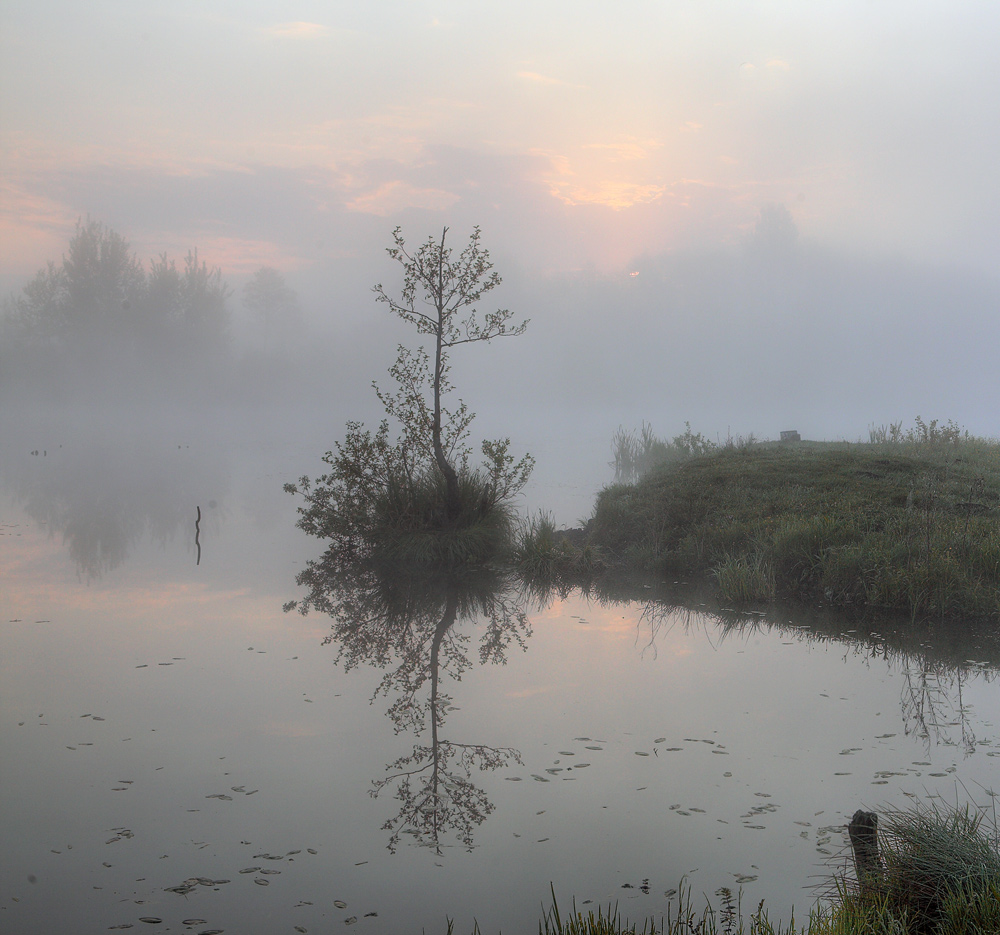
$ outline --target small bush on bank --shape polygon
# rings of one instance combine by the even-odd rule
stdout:
[[[297,484],[285,484],[285,491],[302,496],[307,504],[299,509],[299,528],[331,543],[329,547],[346,561],[369,560],[431,566],[489,562],[507,554],[513,545],[516,523],[510,501],[526,480],[532,463],[529,457],[515,465],[507,451],[508,441],[484,443],[485,468],[471,469],[467,451],[463,451],[456,470],[455,501],[450,503],[447,480],[427,454],[426,446],[411,438],[391,439],[387,420],[373,433],[356,422],[348,423],[347,437],[323,457],[330,471],[314,480],[303,476]]]
[[[512,563],[530,589],[543,590],[552,586],[557,580],[572,578],[584,583],[604,568],[599,549],[585,542],[581,547],[573,543],[565,532],[559,533],[550,514],[540,513],[521,524],[511,555]]]
[[[853,890],[840,883],[837,903],[823,932],[835,935],[885,931],[906,935],[967,935],[1000,932],[1000,844],[995,821],[988,827],[981,812],[965,807],[918,804],[908,810],[891,810],[883,814],[879,829],[880,870]]]

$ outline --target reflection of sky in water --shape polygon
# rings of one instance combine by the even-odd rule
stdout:
[[[176,932],[190,917],[227,931],[325,930],[354,915],[360,931],[443,929],[446,914],[465,932],[476,915],[484,932],[535,926],[551,880],[562,898],[618,900],[629,916],[663,911],[663,894],[688,873],[697,893],[747,879],[745,905],[767,896],[772,917],[807,908],[828,856],[843,846],[837,827],[857,808],[939,792],[949,802],[968,793],[983,803],[998,751],[999,697],[985,673],[968,670],[961,686],[968,721],[959,723],[954,672],[922,674],[916,662],[895,654],[881,659],[836,641],[810,642],[803,631],[747,630],[726,635],[707,617],[665,618],[653,636],[640,604],[597,606],[575,596],[529,614],[533,630],[525,652],[513,646],[505,666],[473,665],[458,683],[443,679],[455,708],[446,719],[450,740],[518,749],[524,761],[474,775],[497,809],[475,832],[476,849],[400,847],[390,855],[381,825],[397,811],[389,791],[371,799],[372,782],[418,741],[407,731],[396,736],[384,714],[393,698],[370,699],[382,673],[365,665],[347,673],[334,664],[335,649],[321,646],[329,619],[281,613],[281,603],[297,594],[293,575],[319,548],[294,529],[295,503],[279,486],[311,467],[258,445],[207,456],[208,445],[191,456],[192,477],[211,478],[217,518],[202,525],[203,564],[194,566],[194,493],[187,504],[183,472],[165,466],[178,518],[165,533],[147,515],[123,560],[94,577],[83,574],[61,538],[25,515],[25,496],[10,480],[11,451],[3,453],[8,489],[2,516],[2,771],[4,840],[2,928],[10,933],[79,929],[82,919],[97,930],[158,916]],[[925,741],[903,708],[912,688],[939,713],[938,729]],[[48,488],[63,507],[45,514],[50,523],[78,500],[32,465],[35,497]],[[181,896],[164,890],[196,877],[231,881]],[[470,622],[457,623],[474,648],[479,635]],[[111,470],[103,472],[122,494],[130,489]],[[962,728],[976,735],[969,754]]]

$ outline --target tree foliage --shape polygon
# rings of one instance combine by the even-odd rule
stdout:
[[[433,340],[433,361],[423,349],[415,353],[400,345],[396,366],[390,371],[403,392],[391,401],[403,404],[393,409],[382,392],[378,395],[389,413],[413,425],[425,437],[429,431],[430,446],[436,464],[446,482],[446,508],[449,519],[456,519],[460,506],[458,473],[454,461],[472,417],[461,400],[453,413],[443,409],[442,398],[451,390],[449,352],[454,346],[523,334],[528,321],[513,324],[511,311],[501,308],[480,318],[475,303],[502,282],[480,241],[482,232],[476,227],[458,257],[446,243],[448,228],[444,227],[439,241],[431,236],[414,252],[408,252],[400,227],[393,231],[394,246],[387,249],[387,254],[403,268],[404,280],[400,299],[392,298],[379,282],[374,288],[377,301],[387,304],[393,313]],[[517,467],[530,469],[533,463],[523,460]],[[503,447],[502,460],[509,442],[493,443]]]

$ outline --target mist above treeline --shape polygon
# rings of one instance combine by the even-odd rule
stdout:
[[[799,238],[788,211],[773,205],[763,210],[755,231],[738,243],[639,257],[615,274],[585,269],[549,275],[530,271],[506,249],[495,260],[503,281],[486,313],[501,305],[530,322],[524,337],[455,353],[452,378],[457,392],[480,416],[476,428],[486,435],[526,433],[530,445],[540,425],[556,423],[609,440],[616,428],[650,422],[664,435],[679,431],[686,420],[712,438],[732,432],[774,438],[781,429],[797,429],[810,438],[861,437],[872,422],[952,417],[978,435],[998,434],[992,391],[1000,379],[1000,285],[993,279],[957,269],[836,253]],[[417,339],[375,304],[370,287],[382,280],[391,289],[394,272],[382,250],[295,272],[262,267],[250,274],[230,275],[197,252],[140,259],[121,234],[96,220],[81,220],[63,252],[4,300],[0,325],[0,395],[5,406],[174,405],[193,412],[215,406],[324,412],[324,437],[346,418],[378,419],[380,413],[370,382],[384,382],[398,343],[415,344]],[[414,242],[436,232],[423,217],[403,229]]]

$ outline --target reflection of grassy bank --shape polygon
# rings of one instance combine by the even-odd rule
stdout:
[[[634,483],[617,483],[600,491],[586,542],[608,560],[650,572],[710,576],[722,600],[741,604],[789,598],[906,613],[912,617],[960,615],[1000,618],[1000,444],[962,434],[951,424],[943,429],[917,421],[920,431],[879,430],[871,443],[762,443],[730,445],[661,461]]]

